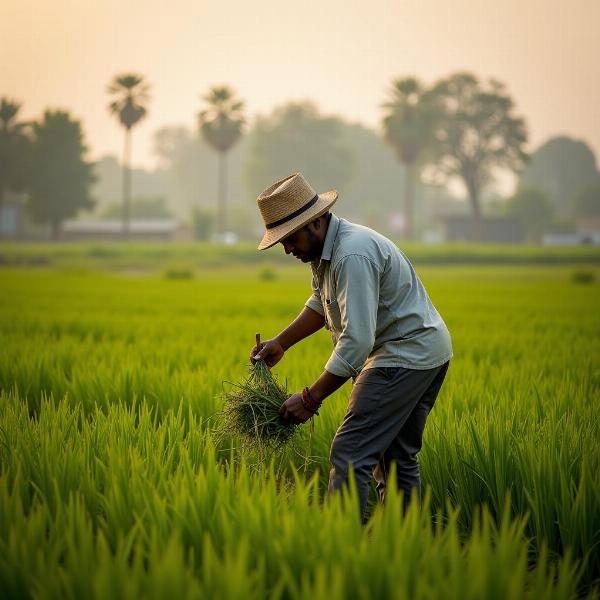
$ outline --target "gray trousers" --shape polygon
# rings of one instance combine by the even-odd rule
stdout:
[[[404,491],[404,508],[408,506],[412,490],[416,489],[419,499],[421,498],[421,488],[419,464],[416,456],[421,448],[426,419],[434,404],[445,377],[449,362],[439,367],[427,370],[416,370],[397,367],[378,367],[362,371],[355,380],[346,414],[334,438],[330,453],[331,466],[328,489],[330,494],[347,484],[350,467],[352,466],[359,496],[362,521],[367,519],[366,511],[371,475],[375,478],[377,491],[380,501],[384,503],[387,478],[391,464],[395,462],[397,489]]]

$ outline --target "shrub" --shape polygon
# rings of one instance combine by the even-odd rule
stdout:
[[[176,279],[180,280],[187,279],[192,279],[194,275],[193,270],[190,266],[184,265],[171,265],[166,267],[164,273],[164,277],[168,279]]]
[[[269,265],[266,265],[259,269],[258,274],[258,279],[262,281],[275,281],[278,277],[277,273],[274,268]]]
[[[571,276],[571,280],[575,283],[584,284],[589,284],[595,282],[595,276],[592,271],[582,270],[578,270],[573,272]]]

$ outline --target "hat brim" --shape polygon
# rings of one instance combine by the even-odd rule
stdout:
[[[338,190],[332,190],[318,195],[317,202],[304,212],[287,222],[272,229],[267,229],[258,247],[258,250],[263,250],[271,247],[278,243],[304,226],[328,211],[331,206],[335,203],[338,197]]]

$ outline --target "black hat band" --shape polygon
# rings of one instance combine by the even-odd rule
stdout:
[[[267,230],[272,229],[289,221],[293,219],[298,216],[311,207],[317,202],[319,196],[316,194],[311,200],[297,210],[274,222],[266,225],[265,226]]]

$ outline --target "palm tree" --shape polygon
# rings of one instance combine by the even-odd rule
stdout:
[[[8,189],[18,190],[23,187],[26,168],[25,161],[25,153],[29,139],[26,133],[26,129],[30,124],[26,122],[18,122],[16,118],[22,104],[4,97],[0,101],[0,208],[4,201],[5,194]]]
[[[384,138],[393,148],[399,161],[404,165],[406,170],[404,208],[406,239],[412,239],[414,232],[413,206],[414,202],[414,190],[421,159],[431,142],[434,124],[432,112],[427,103],[427,91],[416,78],[410,77],[402,79],[398,79],[393,82],[388,101],[382,105],[388,111],[383,120]]]
[[[107,88],[108,92],[117,98],[110,103],[109,107],[110,113],[116,115],[125,129],[125,138],[123,164],[123,229],[125,238],[129,238],[129,229],[131,194],[131,128],[147,115],[146,105],[149,99],[149,84],[145,82],[142,76],[130,73],[116,76]]]
[[[233,90],[226,86],[213,86],[203,98],[208,105],[206,109],[201,111],[198,116],[200,133],[207,143],[219,153],[218,179],[219,183],[218,192],[218,217],[217,222],[218,232],[222,237],[226,231],[226,154],[241,136],[245,120],[242,112],[244,105],[243,101],[236,98]]]

